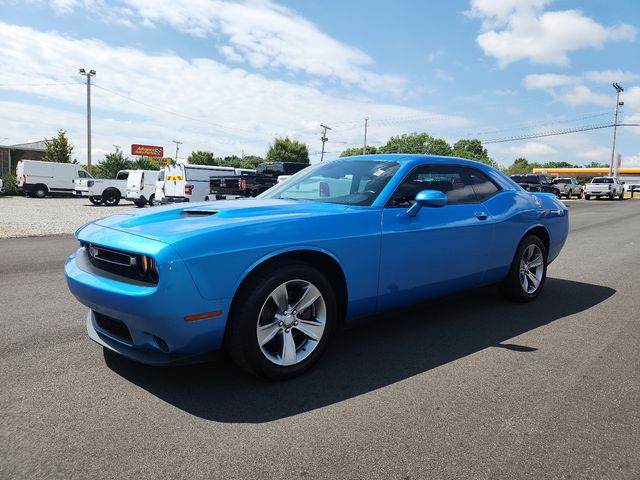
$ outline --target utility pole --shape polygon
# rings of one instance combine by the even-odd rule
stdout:
[[[368,117],[365,117],[364,130],[364,141],[363,150],[362,154],[364,155],[368,154],[366,153],[367,137]]]
[[[116,154],[118,154],[120,150],[121,146],[117,145],[113,145],[111,146],[115,147],[116,151]]]
[[[619,99],[620,93],[625,90],[617,83],[613,83],[612,85],[616,91],[616,102],[614,114],[613,134],[611,155],[610,162],[609,172],[609,176],[613,176],[614,162],[615,148],[616,138],[617,122],[619,107],[624,105],[624,102],[620,102]]]
[[[321,161],[322,163],[324,156],[325,148],[325,144],[328,140],[327,134],[327,130],[331,130],[331,128],[322,124],[320,126],[324,129],[323,133],[321,137],[322,142]]]
[[[171,141],[176,144],[176,150],[175,159],[175,163],[177,164],[179,148],[179,145],[183,144],[185,142],[173,140]]]
[[[87,95],[87,163],[88,171],[91,172],[91,153],[92,152],[91,139],[91,77],[96,75],[96,71],[92,69],[88,72],[83,68],[79,69],[80,74],[86,77]]]

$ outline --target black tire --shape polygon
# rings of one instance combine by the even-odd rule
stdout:
[[[587,194],[585,194],[584,197],[586,200],[590,200],[591,196]]]
[[[39,184],[34,187],[32,193],[35,198],[44,198],[47,196],[48,190],[46,186],[41,184]]]
[[[147,205],[147,201],[143,198],[135,201],[134,200],[134,205],[135,203],[136,207],[141,208],[145,207]]]
[[[535,300],[543,289],[546,278],[547,270],[547,252],[544,244],[538,236],[534,235],[527,235],[520,243],[517,249],[509,272],[502,285],[502,292],[510,300],[523,303]],[[533,245],[538,247],[542,255],[542,276],[534,292],[526,292],[521,282],[520,271],[521,263],[526,250]]]
[[[102,204],[109,206],[117,206],[120,201],[120,194],[118,190],[113,189],[109,189],[102,193]]]
[[[149,199],[148,202],[149,206],[154,206],[155,204],[155,194],[152,194]]]
[[[324,351],[337,323],[337,307],[335,294],[330,283],[322,273],[309,264],[297,261],[287,261],[280,263],[271,263],[264,269],[252,275],[235,296],[227,328],[225,346],[231,357],[238,366],[250,373],[262,377],[275,380],[285,380],[301,374],[313,366]],[[324,301],[326,314],[325,326],[322,336],[313,350],[306,358],[291,366],[278,365],[269,360],[262,351],[258,343],[257,332],[258,320],[263,307],[276,287],[293,280],[300,280],[312,283],[320,292]]]
[[[101,197],[97,196],[90,196],[89,199],[90,202],[95,205],[99,205],[103,202],[102,201]]]

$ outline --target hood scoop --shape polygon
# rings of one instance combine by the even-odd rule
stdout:
[[[185,210],[180,213],[181,216],[194,217],[205,217],[214,215],[218,213],[218,211],[212,210],[203,210],[193,209],[191,210]]]

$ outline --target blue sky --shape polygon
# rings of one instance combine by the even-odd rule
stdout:
[[[169,155],[175,150],[171,140],[183,140],[180,157],[201,148],[223,155],[264,154],[273,137],[286,135],[307,142],[314,162],[320,149],[320,122],[332,127],[326,149],[334,156],[345,148],[362,144],[364,117],[369,117],[369,144],[381,145],[392,135],[422,130],[453,142],[461,138],[497,139],[529,134],[539,134],[611,122],[614,105],[613,80],[624,86],[621,121],[640,124],[640,4],[635,0],[621,0],[612,8],[603,1],[485,0],[439,2],[393,1],[266,1],[232,2],[220,0],[80,0],[28,1],[0,0],[0,143],[11,144],[53,136],[58,128],[65,128],[75,146],[74,155],[82,162],[86,161],[85,88],[78,67],[97,70],[93,92],[93,157],[99,159],[118,145],[128,150],[131,143],[163,145]],[[487,144],[490,155],[505,166],[521,155],[532,161],[608,162],[611,145],[610,128],[565,135]],[[619,128],[617,147],[626,166],[640,165],[640,127]]]

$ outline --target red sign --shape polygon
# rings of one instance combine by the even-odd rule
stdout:
[[[159,146],[142,145],[138,144],[131,144],[131,155],[137,155],[153,157],[163,157],[163,147]]]

